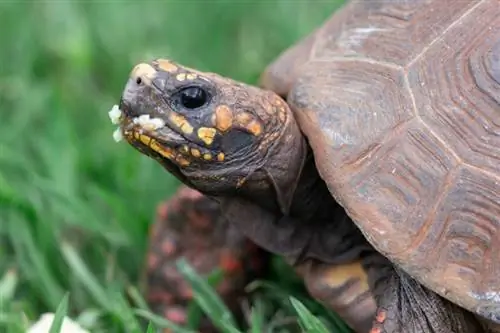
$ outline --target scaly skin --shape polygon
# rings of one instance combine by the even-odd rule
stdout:
[[[241,313],[240,301],[244,294],[244,288],[247,283],[265,273],[268,256],[233,227],[221,216],[218,204],[195,190],[182,186],[171,198],[159,206],[154,224],[151,229],[149,246],[145,272],[145,281],[147,290],[146,299],[154,312],[179,325],[186,325],[187,307],[192,298],[192,292],[187,282],[182,277],[176,267],[176,261],[181,258],[185,258],[199,274],[206,275],[218,268],[224,277],[215,289],[230,310],[239,317]],[[203,333],[217,332],[204,316],[199,331]]]

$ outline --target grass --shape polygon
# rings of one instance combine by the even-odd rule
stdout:
[[[152,317],[142,299],[138,284],[147,242],[147,233],[156,205],[171,194],[178,185],[160,166],[123,144],[115,144],[110,136],[113,130],[106,113],[117,101],[129,71],[136,62],[158,56],[169,57],[193,67],[216,72],[254,84],[264,66],[280,52],[318,25],[339,5],[339,1],[300,0],[230,1],[164,1],[129,1],[0,1],[0,105],[1,114],[0,131],[0,332],[19,333],[42,313],[60,310],[95,332],[147,332],[142,317],[151,320],[150,332],[167,323],[159,318]],[[282,320],[291,318],[302,327],[317,327],[317,332],[322,332],[321,325],[309,311],[322,318],[332,331],[337,319],[305,296],[299,282],[286,280],[290,274],[278,259],[267,281],[250,294],[251,308],[249,332],[294,332]],[[205,280],[197,278],[186,262],[183,270],[202,291],[196,294],[196,302],[217,322],[217,313],[210,313],[214,307],[201,306],[207,299],[216,302]]]

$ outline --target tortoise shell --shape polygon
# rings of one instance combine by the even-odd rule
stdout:
[[[286,51],[263,74],[263,85],[285,95],[314,152],[318,170],[334,197],[345,209],[375,248],[432,290],[467,309],[500,322],[500,26],[500,0],[407,0],[389,1],[353,1],[338,11],[320,28]]]

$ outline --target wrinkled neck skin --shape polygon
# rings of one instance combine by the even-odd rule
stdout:
[[[285,256],[291,261],[297,263],[304,259],[313,258],[323,262],[338,263],[348,262],[360,256],[361,251],[370,249],[361,233],[339,204],[335,201],[317,170],[312,151],[305,138],[294,121],[285,125],[281,136],[270,150],[263,166],[248,178],[247,182],[238,192],[237,196],[260,207],[264,212],[257,212],[252,208],[244,212],[247,207],[244,203],[235,205],[227,211],[228,218],[232,220],[255,242],[269,251]],[[226,203],[234,199],[225,199]]]
[[[302,221],[323,220],[343,210],[333,199],[316,168],[312,150],[292,117],[284,124],[281,135],[276,140],[263,158],[264,164],[249,177],[239,191],[239,195],[258,204],[259,206],[277,216],[286,216]]]
[[[345,213],[342,207],[334,200],[325,183],[319,175],[315,163],[312,150],[308,147],[305,158],[304,166],[300,175],[297,188],[294,193],[289,216],[304,221],[317,221],[334,220],[337,218],[342,217]]]

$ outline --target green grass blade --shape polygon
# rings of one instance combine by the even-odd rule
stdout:
[[[145,319],[146,319],[160,327],[170,329],[177,333],[197,333],[196,331],[184,328],[180,326],[175,324],[168,320],[149,311],[144,310],[140,309],[136,309],[134,312],[139,316]]]
[[[146,333],[155,333],[154,327],[152,323],[153,322],[149,322],[147,328]]]
[[[299,301],[295,297],[290,297],[290,300],[298,315],[301,326],[305,332],[316,333],[329,333],[329,331],[325,325],[317,318]]]
[[[60,333],[62,328],[63,322],[66,316],[68,309],[69,294],[67,293],[66,293],[58,306],[54,315],[54,318],[50,327],[49,332],[50,333]]]
[[[184,258],[177,261],[177,268],[183,276],[189,283],[193,290],[193,296],[195,301],[218,328],[223,332],[235,333],[240,332],[237,328],[236,321],[232,314],[221,299],[207,281],[197,274],[191,265],[190,266]]]
[[[250,317],[250,332],[253,333],[260,333],[264,331],[264,324],[263,320],[264,314],[262,300],[258,299],[254,301],[254,304],[251,310]]]
[[[78,280],[82,283],[96,302],[102,307],[111,312],[114,311],[115,305],[111,302],[108,294],[103,286],[99,283],[94,275],[90,271],[87,266],[82,260],[73,246],[63,241],[61,245],[61,251],[67,263],[71,268],[73,273],[77,276]]]
[[[7,271],[0,281],[0,311],[2,311],[3,304],[4,304],[12,299],[19,281],[18,273],[12,269]]]

